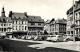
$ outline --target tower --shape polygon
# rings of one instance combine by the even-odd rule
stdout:
[[[1,17],[5,17],[5,12],[4,7],[2,8]]]

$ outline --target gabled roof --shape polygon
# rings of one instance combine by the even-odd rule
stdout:
[[[29,16],[28,14],[28,21],[31,22],[44,22],[44,20],[40,18],[42,17],[38,16]]]
[[[46,24],[50,23],[50,20],[48,20],[44,23],[48,23]]]
[[[19,19],[24,20],[28,20],[28,22],[44,22],[43,18],[42,20],[40,16],[35,16],[27,15],[26,13],[22,13],[12,12],[12,18],[11,16],[12,20],[21,20]]]
[[[58,23],[62,23],[66,24],[67,22],[67,20],[65,19],[58,19],[54,22]]]
[[[12,17],[13,20],[19,20],[19,19],[23,20],[27,20],[27,18],[24,13],[19,13],[13,12]]]

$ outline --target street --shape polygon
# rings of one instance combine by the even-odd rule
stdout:
[[[80,50],[80,42],[52,42],[44,41],[40,41],[26,40],[12,39],[3,39],[5,40],[0,40],[0,45],[3,49],[3,50],[7,52],[7,51],[10,52],[79,52]]]

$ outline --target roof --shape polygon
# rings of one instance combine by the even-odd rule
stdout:
[[[28,21],[31,22],[44,22],[44,20],[40,18],[42,17],[38,16],[28,16]]]
[[[65,19],[58,19],[54,22],[58,23],[62,23],[66,24],[67,22],[67,20]]]
[[[23,20],[27,20],[27,18],[25,14],[23,13],[19,13],[13,12],[12,15],[12,20],[19,20],[19,19]]]
[[[11,23],[12,21],[10,17],[0,17],[0,22],[3,23],[9,23],[7,22]]]
[[[51,23],[53,21],[55,21],[54,17],[50,22]]]
[[[27,15],[27,13],[25,11],[24,13],[12,12],[11,16],[12,20],[28,20],[28,22],[44,22],[43,18],[42,20],[40,16],[35,16]]]
[[[44,23],[50,23],[50,20],[48,20]]]

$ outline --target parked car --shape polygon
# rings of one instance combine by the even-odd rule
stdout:
[[[6,33],[0,33],[0,39],[4,39],[6,37]]]
[[[38,36],[36,36],[35,35],[34,40],[37,40],[38,38]]]
[[[39,41],[47,39],[45,38],[47,37],[43,36],[39,35],[41,36],[35,36],[34,40],[39,40]]]
[[[52,41],[63,41],[63,36],[59,35],[52,35],[46,38],[48,39],[45,40]]]
[[[73,41],[74,36],[73,38],[73,36],[68,36],[63,40],[66,41]],[[75,35],[75,39],[76,41],[80,41],[80,38],[76,36]]]
[[[51,36],[47,36],[46,40],[49,41],[51,41]]]
[[[69,36],[65,37],[63,41],[73,41],[73,37],[72,36]]]
[[[31,35],[30,37],[29,35],[27,39],[31,39]]]

